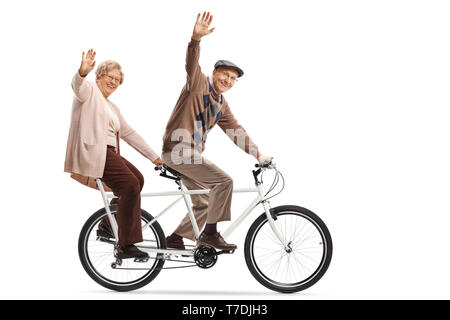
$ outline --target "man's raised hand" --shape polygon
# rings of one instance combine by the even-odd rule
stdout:
[[[211,33],[216,29],[214,28],[209,29],[209,27],[212,21],[213,17],[209,12],[204,12],[202,16],[201,16],[200,12],[197,16],[197,19],[194,28],[193,32],[192,39],[199,41],[202,37]]]

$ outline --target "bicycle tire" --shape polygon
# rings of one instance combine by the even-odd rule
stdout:
[[[283,293],[292,293],[304,290],[310,287],[322,278],[330,265],[333,248],[331,236],[324,222],[315,214],[306,208],[290,205],[276,207],[271,209],[275,222],[286,240],[293,248],[291,252],[287,252],[270,228],[266,213],[261,214],[250,227],[245,240],[244,250],[246,262],[250,272],[259,283],[272,290]],[[290,282],[277,275],[283,261],[287,261],[286,278],[291,277],[296,279]],[[271,261],[274,257],[279,259],[274,261],[276,270],[272,272],[272,268],[263,264]],[[306,232],[312,233],[310,237],[302,236],[302,231],[297,228],[298,224]],[[313,263],[318,265],[312,267],[313,271],[308,271],[306,266]],[[291,259],[293,264],[298,263],[301,267],[291,267]],[[303,245],[316,245],[309,248]],[[313,253],[313,258],[306,256]]]
[[[79,257],[83,267],[89,276],[96,282],[102,286],[109,289],[122,292],[130,291],[138,289],[150,283],[159,273],[165,262],[159,253],[154,259],[149,260],[152,266],[148,268],[148,272],[146,272],[136,280],[120,282],[110,279],[103,274],[94,265],[92,258],[93,253],[88,250],[88,243],[93,241],[94,233],[98,224],[107,214],[104,207],[93,214],[85,223],[79,235],[78,246]],[[155,239],[158,248],[166,248],[166,242],[163,230],[157,221],[148,228]],[[107,258],[101,258],[107,261],[116,261],[113,252],[114,245],[110,243],[110,249],[107,248],[104,254]],[[144,223],[150,222],[153,218],[148,212],[142,210],[141,218]],[[114,215],[117,209],[117,205],[110,205],[110,212]],[[128,263],[132,263],[132,259],[126,259]]]

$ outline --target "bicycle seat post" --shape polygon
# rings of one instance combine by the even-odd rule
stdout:
[[[105,208],[106,211],[109,219],[110,224],[111,224],[114,235],[117,240],[118,238],[118,226],[116,220],[114,219],[110,210],[110,208],[106,193],[104,189],[102,184],[101,179],[98,178],[94,180],[96,182],[102,196]]]

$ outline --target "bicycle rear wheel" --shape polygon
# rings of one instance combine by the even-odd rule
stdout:
[[[332,243],[331,236],[326,226],[319,217],[307,209],[296,206],[281,206],[271,209],[277,227],[289,248],[287,251],[272,231],[265,212],[256,219],[249,229],[245,243],[245,257],[247,265],[252,275],[263,285],[272,290],[284,293],[289,293],[301,291],[315,284],[325,273],[331,261],[332,253]]]
[[[78,247],[80,260],[85,270],[92,279],[106,288],[118,291],[128,291],[135,290],[144,286],[153,280],[159,273],[164,264],[164,260],[161,254],[149,253],[150,259],[146,262],[135,262],[134,259],[123,259],[121,265],[116,264],[116,259],[114,255],[114,248],[116,243],[116,239],[110,239],[96,236],[99,222],[108,215],[104,207],[93,214],[87,221],[80,232]],[[143,237],[145,243],[158,248],[165,248],[166,244],[164,234],[157,221],[143,230]],[[143,226],[154,218],[146,211],[142,210],[141,219]],[[117,209],[117,205],[110,205],[111,213],[115,216]]]

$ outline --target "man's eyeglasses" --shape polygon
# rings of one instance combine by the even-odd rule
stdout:
[[[230,79],[230,81],[234,83],[238,81],[238,80],[235,76],[231,74],[226,71],[217,71],[225,77],[229,79]]]

